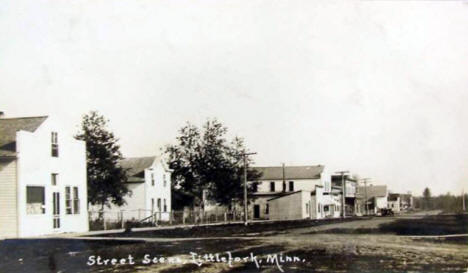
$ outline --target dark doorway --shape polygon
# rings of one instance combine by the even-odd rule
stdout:
[[[254,204],[254,219],[256,219],[260,218],[260,205],[256,204],[255,206]]]

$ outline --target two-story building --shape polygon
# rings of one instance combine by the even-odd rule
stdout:
[[[325,166],[321,165],[313,166],[289,166],[267,167],[253,167],[262,176],[256,181],[249,181],[254,184],[254,191],[249,198],[253,200],[250,206],[249,212],[252,219],[285,219],[321,218],[326,217],[325,212],[336,210],[336,203],[331,196],[331,184],[330,177],[327,172]]]
[[[36,117],[0,118],[0,237],[26,237],[65,232],[85,232],[89,230],[87,204],[86,146],[84,142],[74,139],[73,133],[64,129],[57,120],[47,116],[38,116]]]
[[[141,157],[125,158],[119,162],[120,166],[126,170],[127,174],[127,183],[125,184],[131,193],[124,197],[125,204],[119,207],[114,205],[105,208],[105,219],[109,221],[134,220],[141,220],[154,214],[155,217],[148,220],[157,220],[168,221],[171,214],[171,171],[161,156],[151,156],[149,157]],[[95,211],[100,208],[94,208]]]
[[[332,187],[338,190],[342,193],[343,191],[343,181],[345,186],[344,189],[345,193],[345,215],[348,216],[356,215],[357,205],[356,196],[356,192],[358,181],[354,179],[348,175],[332,175],[331,179],[332,183]]]
[[[393,212],[398,213],[405,211],[411,210],[413,207],[413,199],[411,193],[404,194],[396,193],[389,193],[388,198],[388,208],[393,210]]]
[[[399,213],[400,211],[400,194],[394,193],[390,193],[388,194],[387,203],[388,209],[390,209],[395,213]]]

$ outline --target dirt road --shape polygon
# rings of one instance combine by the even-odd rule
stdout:
[[[468,265],[468,247],[462,243],[414,240],[410,237],[397,235],[381,228],[386,225],[393,225],[405,218],[416,221],[426,215],[413,215],[409,217],[377,217],[372,219],[285,230],[279,228],[277,233],[266,232],[255,237],[241,238],[157,238],[153,237],[139,238],[125,237],[125,241],[115,238],[86,240],[82,239],[60,239],[56,242],[49,239],[0,243],[0,272],[171,272],[466,272]],[[125,259],[125,264],[112,265],[112,257],[119,261]],[[129,254],[135,263],[130,265]],[[97,264],[99,259],[103,263],[107,260],[106,264]],[[444,227],[448,221],[441,223]]]

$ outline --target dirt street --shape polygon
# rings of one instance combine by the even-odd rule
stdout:
[[[419,228],[424,215],[414,215],[410,217],[378,217],[371,219],[284,230],[279,228],[277,233],[267,232],[245,238],[232,237],[216,238],[166,238],[150,237],[138,238],[137,232],[123,241],[116,237],[103,239],[62,239],[55,241],[45,239],[28,241],[21,240],[0,243],[0,272],[166,272],[466,272],[468,265],[468,247],[463,241],[417,240],[405,235],[398,235],[398,223],[412,223]],[[453,218],[434,219],[444,227],[453,222],[460,225],[460,218]],[[112,266],[112,258],[116,258],[117,264]],[[125,263],[119,264],[123,258]],[[50,246],[56,247],[51,251]]]

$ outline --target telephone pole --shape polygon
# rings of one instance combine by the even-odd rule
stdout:
[[[282,180],[283,178],[282,191],[285,192],[286,190],[286,184],[285,169],[285,163],[282,163]]]
[[[367,198],[368,200],[367,191],[367,181],[371,179],[372,178],[364,178],[360,180],[364,181],[365,195],[365,201],[364,199],[365,203],[364,203],[365,205],[365,214],[367,217],[368,213],[368,205]]]
[[[344,219],[346,215],[345,208],[346,203],[345,198],[345,193],[346,189],[345,184],[345,174],[349,173],[349,171],[339,171],[334,173],[341,174],[342,180],[342,198],[341,215],[343,219]]]
[[[465,196],[464,189],[462,191],[462,195],[463,207],[463,211],[464,213],[466,209],[465,200]]]
[[[248,223],[248,211],[247,192],[247,156],[257,154],[253,152],[249,153],[245,153],[245,152],[241,154],[243,158],[244,168],[244,210],[244,223],[247,227]]]

